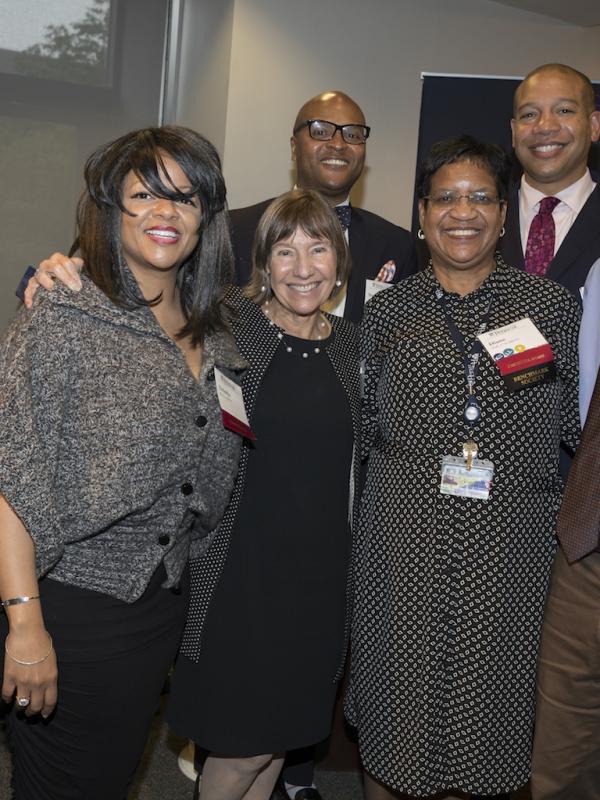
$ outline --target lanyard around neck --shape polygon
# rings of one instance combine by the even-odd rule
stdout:
[[[465,422],[469,425],[473,425],[478,422],[481,416],[481,407],[475,392],[475,388],[483,345],[477,337],[486,331],[490,319],[493,299],[492,295],[482,316],[474,339],[468,348],[449,308],[443,290],[436,289],[435,296],[444,314],[446,324],[450,335],[463,360],[464,370],[468,395],[463,415]]]

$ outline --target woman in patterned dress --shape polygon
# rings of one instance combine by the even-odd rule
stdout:
[[[346,702],[348,718],[358,730],[368,800],[386,800],[399,791],[422,797],[453,788],[472,793],[472,797],[505,797],[528,780],[534,707],[536,656],[549,573],[555,550],[554,524],[563,489],[559,471],[559,444],[575,447],[578,434],[576,345],[580,313],[576,301],[561,286],[507,266],[494,252],[505,219],[508,176],[507,158],[500,149],[463,136],[433,146],[419,179],[420,236],[426,239],[432,256],[428,269],[377,295],[367,306],[360,345],[365,365],[364,388],[363,447],[370,460],[359,520],[355,565],[356,589],[350,686]],[[511,392],[490,354],[475,345],[477,335],[529,317],[553,349],[554,367],[543,367],[548,380]],[[491,463],[482,474],[493,475],[487,500],[485,479],[472,497],[442,492],[441,473],[452,465],[463,477],[472,457]],[[448,477],[444,491],[455,492]]]

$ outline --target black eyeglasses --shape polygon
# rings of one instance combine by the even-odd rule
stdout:
[[[329,121],[317,119],[310,119],[303,122],[296,127],[293,131],[294,135],[303,128],[307,126],[311,138],[322,141],[329,141],[333,139],[337,131],[341,131],[342,139],[348,144],[364,144],[369,136],[370,131],[370,127],[366,125],[352,124],[348,124],[338,125]]]

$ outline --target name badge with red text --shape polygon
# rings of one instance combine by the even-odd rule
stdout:
[[[553,349],[529,317],[482,334],[478,337],[486,350],[494,360],[508,390],[514,392],[554,380],[556,376]]]
[[[214,371],[216,388],[222,415],[223,423],[226,428],[248,439],[255,441],[256,437],[251,430],[248,418],[245,409],[241,387],[215,367]]]

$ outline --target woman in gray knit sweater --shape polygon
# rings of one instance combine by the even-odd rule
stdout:
[[[187,560],[207,547],[228,500],[237,467],[241,437],[223,428],[215,386],[215,369],[234,377],[245,368],[228,329],[222,301],[232,263],[225,207],[225,189],[216,150],[197,133],[177,126],[135,131],[96,151],[86,163],[86,189],[78,206],[78,248],[87,265],[78,294],[63,288],[37,296],[33,311],[19,313],[0,342],[0,597],[5,613],[0,620],[0,640],[4,641],[2,699],[14,703],[8,722],[14,750],[14,787],[17,800],[57,800],[64,798],[116,800],[124,797],[139,757],[166,672],[179,644],[187,607]]]
[[[240,352],[249,365],[241,380],[244,402],[256,441],[245,440],[230,505],[202,557],[190,559],[190,608],[171,687],[168,721],[175,729],[210,752],[202,773],[200,800],[268,800],[282,765],[282,753],[322,740],[330,732],[332,709],[343,665],[349,634],[351,582],[349,571],[352,523],[357,511],[359,469],[358,446],[360,419],[358,332],[349,321],[321,313],[321,307],[347,279],[350,264],[347,245],[337,218],[317,191],[297,189],[274,200],[261,219],[254,244],[253,281],[245,293],[233,287],[227,296],[232,308],[231,328]],[[39,283],[51,289],[53,277],[76,280],[81,261],[56,254],[40,265]],[[310,661],[279,656],[296,651],[298,641],[307,642],[318,656]],[[30,298],[38,281],[33,280],[26,295]]]

